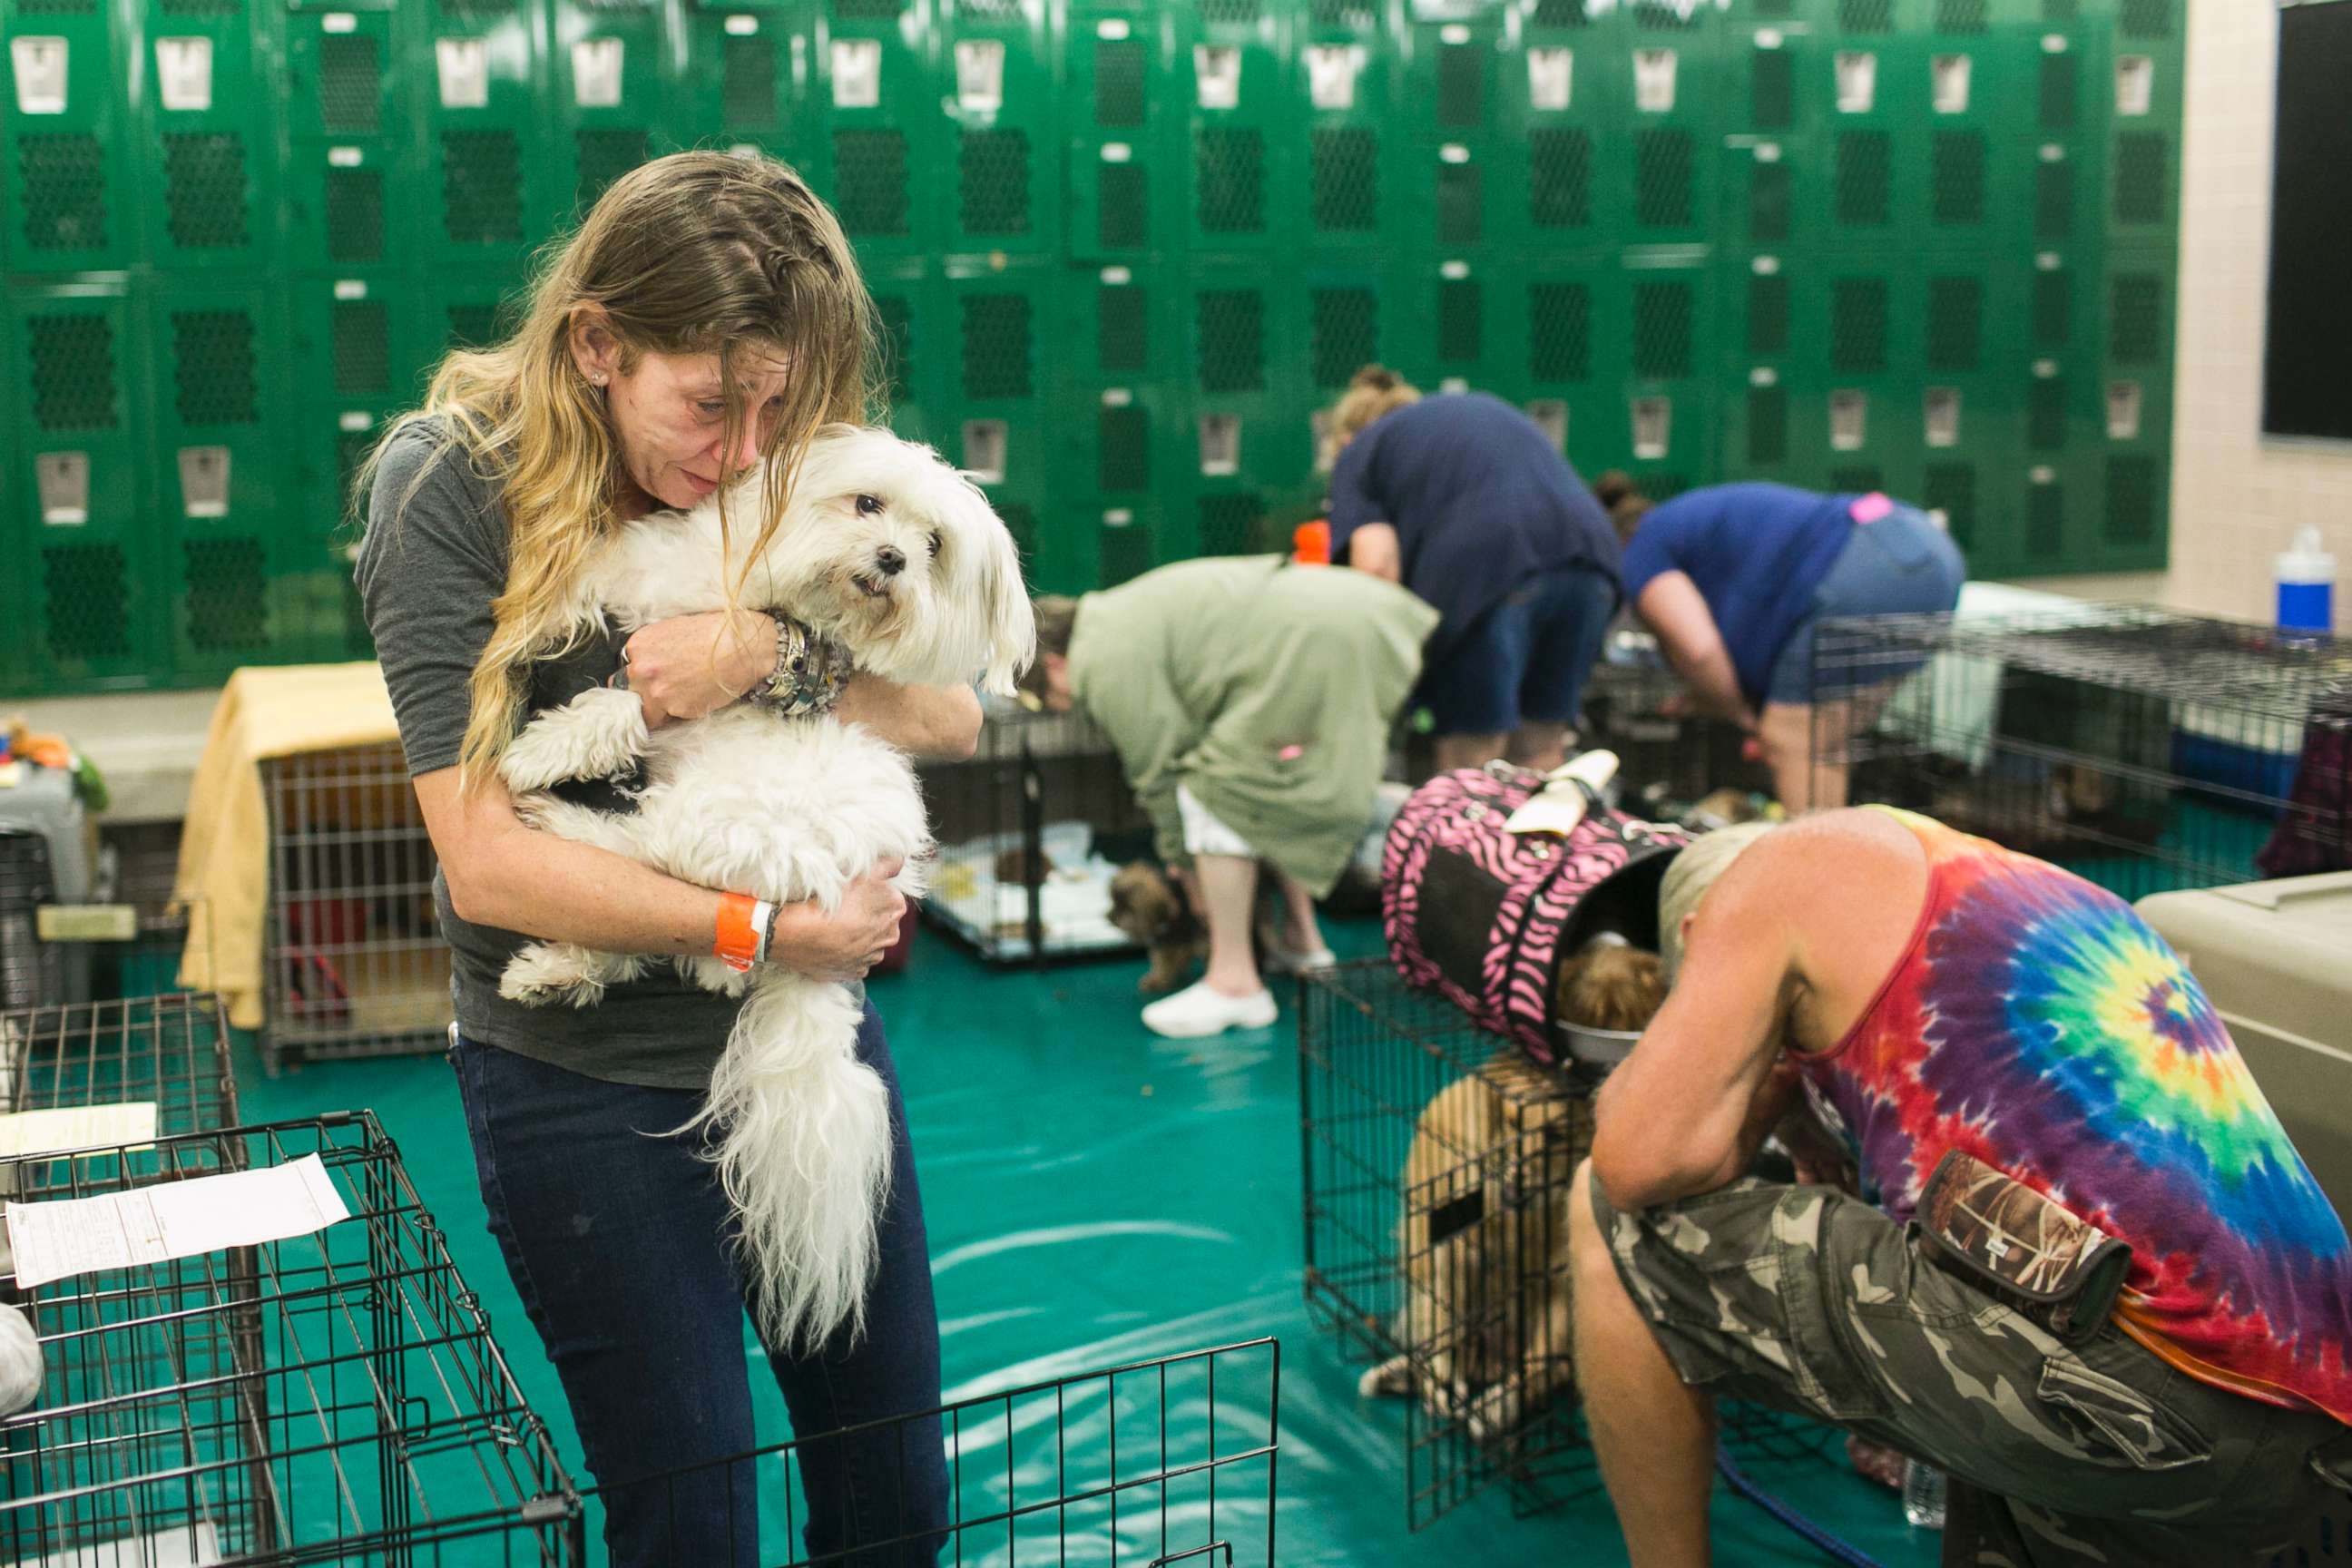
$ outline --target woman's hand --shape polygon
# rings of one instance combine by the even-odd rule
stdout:
[[[777,624],[763,613],[719,611],[677,617],[645,626],[629,637],[623,650],[626,688],[640,697],[648,728],[656,728],[670,720],[698,718],[734,700],[773,670],[777,655]]]
[[[768,962],[814,980],[842,984],[862,979],[896,942],[908,905],[906,900],[890,883],[905,864],[901,858],[883,860],[846,889],[837,910],[830,914],[810,902],[780,908],[769,946]]]

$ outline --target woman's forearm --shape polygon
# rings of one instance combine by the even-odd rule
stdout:
[[[1736,669],[1713,614],[1696,584],[1684,572],[1673,571],[1660,574],[1643,588],[1635,605],[1641,617],[1650,626],[1671,664],[1703,708],[1751,727],[1755,720],[1740,689]]]
[[[429,772],[415,779],[415,792],[457,916],[469,922],[609,951],[670,955],[709,952],[715,941],[720,893],[677,880],[620,855],[530,828],[520,820],[503,784],[492,779],[470,793],[462,790],[457,767]]]
[[[982,726],[982,709],[977,697],[970,688],[904,685],[862,672],[852,677],[843,689],[835,715],[844,721],[863,724],[902,751],[921,760],[964,761],[976,752]]]

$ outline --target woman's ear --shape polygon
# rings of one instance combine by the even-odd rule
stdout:
[[[602,306],[588,302],[573,308],[567,324],[567,344],[576,367],[586,380],[596,385],[604,385],[622,370],[621,344],[611,328],[609,317]]]

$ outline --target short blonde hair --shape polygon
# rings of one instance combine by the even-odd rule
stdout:
[[[1344,447],[1366,427],[1387,414],[1417,402],[1423,394],[1395,372],[1373,363],[1359,370],[1331,411],[1330,437],[1337,447]]]
[[[1700,835],[1678,853],[1664,872],[1659,886],[1660,949],[1669,985],[1677,978],[1683,956],[1682,929],[1685,920],[1697,910],[1706,893],[1740,854],[1778,824],[1750,823],[1727,826]]]

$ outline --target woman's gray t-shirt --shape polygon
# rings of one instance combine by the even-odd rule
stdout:
[[[378,468],[355,574],[389,690],[411,777],[456,765],[470,715],[470,679],[493,629],[492,604],[506,584],[508,526],[492,480],[476,472],[463,447],[445,445],[445,423],[423,419],[394,436]],[[610,988],[597,1005],[527,1007],[498,994],[499,975],[527,936],[459,920],[437,868],[433,889],[442,931],[453,949],[452,989],[457,1023],[467,1037],[606,1081],[669,1089],[706,1089],[740,1004],[692,985],[665,963],[640,981]],[[619,642],[606,637],[531,668],[529,701],[534,710],[555,706],[603,680],[618,668]],[[604,789],[586,803],[626,808],[625,800]]]

